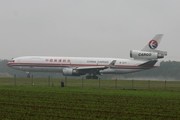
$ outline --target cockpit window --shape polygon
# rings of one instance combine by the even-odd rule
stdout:
[[[14,61],[16,60],[12,59],[8,62],[16,62]]]

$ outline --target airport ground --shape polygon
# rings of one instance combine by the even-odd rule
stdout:
[[[101,119],[113,119],[117,120],[122,119],[161,119],[176,119],[174,120],[180,119],[180,100],[180,89],[179,82],[175,81],[141,81],[107,80],[76,80],[70,79],[64,80],[65,84],[65,88],[60,86],[60,80],[56,79],[33,79],[33,81],[30,79],[6,79],[0,78],[0,118],[3,119],[49,119],[68,119],[78,120]]]
[[[164,80],[158,80],[160,81],[154,80],[130,80],[112,79],[108,80],[98,79],[99,80],[93,79],[88,79],[90,80],[79,78],[81,79],[64,78],[59,79],[57,78],[52,78],[49,77],[45,78],[0,78],[0,86],[41,86],[56,87],[60,87],[63,80],[65,87],[69,87],[86,88],[99,88],[110,89],[129,90],[157,90],[176,91],[180,91],[180,81]]]

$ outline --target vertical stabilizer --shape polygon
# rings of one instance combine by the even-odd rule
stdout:
[[[151,41],[150,39],[149,43],[142,49],[140,50],[142,51],[152,51],[157,49],[159,44],[160,44],[160,42],[163,36],[163,34],[158,34],[156,35],[155,36]]]

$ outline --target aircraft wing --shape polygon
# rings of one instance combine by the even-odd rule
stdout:
[[[116,61],[117,60],[113,60],[109,65],[105,66],[90,66],[78,67],[75,69],[80,70],[91,70],[96,69],[101,70],[106,69],[110,67],[113,67]]]
[[[90,69],[105,69],[109,67],[106,66],[87,66],[83,67],[78,67],[75,69],[82,70],[87,69],[85,70]]]

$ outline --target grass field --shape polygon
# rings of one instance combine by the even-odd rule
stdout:
[[[174,120],[180,119],[180,92],[164,91],[149,91],[139,90],[141,91],[133,90],[126,90],[104,89],[83,88],[63,87],[65,88],[57,87],[52,87],[30,86],[0,86],[0,119],[6,120],[11,119],[15,120],[16,119],[48,119],[46,120],[53,119],[51,120],[58,119],[86,120],[103,119],[115,120],[126,119],[160,119],[164,119],[168,120],[176,119]]]
[[[60,82],[64,79],[17,79],[15,80],[11,78],[7,79],[1,78],[0,81],[0,119],[5,120],[14,119],[30,119],[34,120],[45,119],[49,120],[60,119],[85,120],[104,119],[108,120],[133,119],[137,120],[142,119],[150,119],[148,120],[157,119],[176,120],[180,119],[180,86],[178,81],[141,81],[133,80],[135,81],[115,80],[76,80],[70,79],[64,80],[66,87],[60,87]]]

